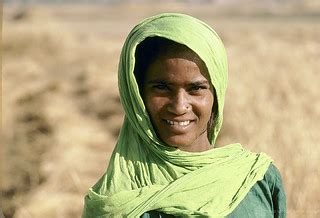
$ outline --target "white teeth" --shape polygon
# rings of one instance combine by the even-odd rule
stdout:
[[[175,125],[184,126],[188,125],[190,123],[189,119],[188,121],[179,122],[168,120],[166,120],[167,123],[171,125]]]

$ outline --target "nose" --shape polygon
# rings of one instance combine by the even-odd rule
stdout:
[[[184,114],[190,110],[191,108],[190,100],[188,94],[183,90],[179,91],[176,92],[178,93],[173,93],[169,103],[167,107],[167,110],[172,113],[176,115],[180,115]]]

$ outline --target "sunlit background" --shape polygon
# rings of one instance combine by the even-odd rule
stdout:
[[[253,151],[262,151],[272,156],[283,177],[288,203],[288,217],[320,217],[320,133],[319,129],[320,115],[320,2],[316,0],[305,1],[301,0],[200,0],[152,1],[142,0],[50,1],[6,0],[3,5],[2,78],[3,86],[2,95],[2,125],[1,190],[1,208],[6,217],[29,218],[80,217],[83,205],[83,198],[89,187],[93,185],[105,170],[120,129],[124,114],[120,103],[117,85],[117,66],[121,48],[128,33],[143,18],[162,12],[180,12],[189,14],[205,21],[217,31],[225,43],[229,61],[229,83],[226,101],[224,123],[217,147],[238,141]]]

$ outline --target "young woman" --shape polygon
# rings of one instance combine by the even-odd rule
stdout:
[[[222,124],[224,100],[227,83],[227,61],[224,47],[218,35],[206,24],[190,16],[180,14],[168,13],[155,16],[143,21],[131,31],[123,47],[119,65],[119,87],[121,99],[125,112],[125,119],[106,173],[93,187],[86,196],[83,217],[208,217],[285,217],[286,203],[281,178],[270,157],[262,153],[256,154],[245,149],[239,144],[233,144],[218,148],[213,147]]]

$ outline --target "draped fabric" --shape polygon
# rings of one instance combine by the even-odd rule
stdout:
[[[187,15],[172,13],[165,13],[145,19],[130,32],[124,44],[120,58],[118,75],[119,89],[121,99],[125,112],[124,122],[106,172],[103,176],[89,191],[85,199],[83,217],[138,217],[147,211],[156,210],[169,214],[188,217],[196,215],[207,216],[226,216],[237,206],[256,182],[262,179],[272,159],[263,153],[257,154],[244,149],[240,144],[233,144],[218,148],[214,148],[204,152],[186,152],[166,145],[157,137],[139,92],[139,88],[134,75],[135,53],[137,45],[148,37],[162,37],[185,45],[198,54],[205,64],[208,70],[211,82],[215,90],[217,105],[214,112],[214,126],[213,131],[209,133],[209,141],[214,145],[222,124],[224,100],[227,83],[227,60],[225,50],[220,38],[209,26],[199,20]]]

